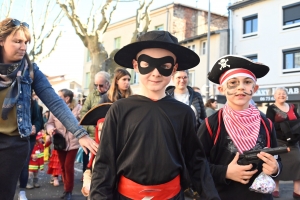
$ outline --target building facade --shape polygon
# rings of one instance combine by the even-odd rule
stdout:
[[[155,30],[167,30],[178,38],[180,44],[189,48],[196,52],[200,57],[200,64],[196,67],[190,70],[190,86],[197,86],[201,88],[206,82],[207,72],[206,68],[207,54],[207,31],[208,33],[207,20],[208,13],[207,11],[177,3],[173,3],[150,11],[151,22],[148,31]],[[115,50],[123,47],[131,42],[136,26],[136,18],[135,16],[109,25],[103,39],[103,44],[106,50],[109,54]],[[228,22],[227,17],[216,13],[211,13],[211,24],[210,31],[211,29],[210,52],[210,63],[216,60],[220,57],[228,53],[228,37],[227,33],[228,27]],[[89,74],[90,61],[89,60],[88,52],[85,52],[86,59],[83,78],[84,95],[87,95],[87,89],[91,80]],[[134,73],[133,70],[128,69],[132,75],[132,86],[134,92],[138,92],[139,84],[138,74]]]
[[[239,1],[229,6],[230,51],[231,54],[243,55],[255,61],[265,64],[270,67],[269,73],[264,78],[257,80],[260,88],[253,98],[261,111],[265,112],[268,105],[274,102],[274,90],[278,87],[286,87],[288,91],[288,103],[294,103],[298,108],[300,114],[300,38],[300,0],[246,0]]]

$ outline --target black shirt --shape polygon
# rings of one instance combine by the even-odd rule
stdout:
[[[100,146],[97,153],[93,172],[91,188],[91,199],[118,199],[116,190],[119,178],[122,175],[129,179],[142,185],[155,185],[168,182],[180,174],[182,190],[188,186],[188,174],[189,174],[196,189],[205,199],[219,199],[212,179],[209,171],[209,167],[201,146],[200,142],[197,137],[194,126],[195,120],[194,113],[190,107],[168,96],[157,101],[153,101],[145,96],[134,95],[124,99],[119,100],[113,104],[108,112],[103,128],[100,140]]]

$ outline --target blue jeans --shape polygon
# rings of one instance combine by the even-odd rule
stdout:
[[[28,177],[29,173],[28,169],[31,153],[34,147],[36,141],[34,137],[34,139],[29,138],[31,139],[29,141],[30,149],[28,153],[27,159],[25,163],[25,165],[24,165],[19,178],[20,186],[18,186],[22,189],[25,189],[28,181]]]
[[[1,200],[11,200],[14,198],[17,182],[23,167],[27,159],[29,148],[29,141],[28,137],[22,138],[19,136],[10,136],[0,133],[0,178],[0,196]]]

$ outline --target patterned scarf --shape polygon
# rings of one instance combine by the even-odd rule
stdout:
[[[256,144],[259,133],[260,128],[260,124],[261,118],[259,110],[255,107],[251,105],[250,106],[250,107],[244,110],[240,111],[236,111],[231,108],[226,104],[223,110],[223,116],[225,127],[227,131],[235,146],[236,146],[240,153],[242,153],[245,151],[252,149]]]
[[[21,87],[21,79],[22,73],[25,67],[25,58],[23,58],[19,63],[11,64],[7,64],[7,74],[0,74],[0,91],[10,87],[9,91],[7,93],[2,106],[2,112],[1,116],[3,120],[7,120],[9,111],[14,107],[18,99],[20,93]],[[12,71],[8,70],[10,69],[14,69]],[[6,67],[3,63],[2,66]]]

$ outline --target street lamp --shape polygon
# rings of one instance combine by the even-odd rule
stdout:
[[[210,64],[210,20],[211,16],[210,7],[210,0],[208,0],[208,16],[207,18],[208,24],[207,41],[207,73],[209,72],[210,66],[209,68]],[[206,79],[206,102],[209,98],[209,81],[210,80]]]

